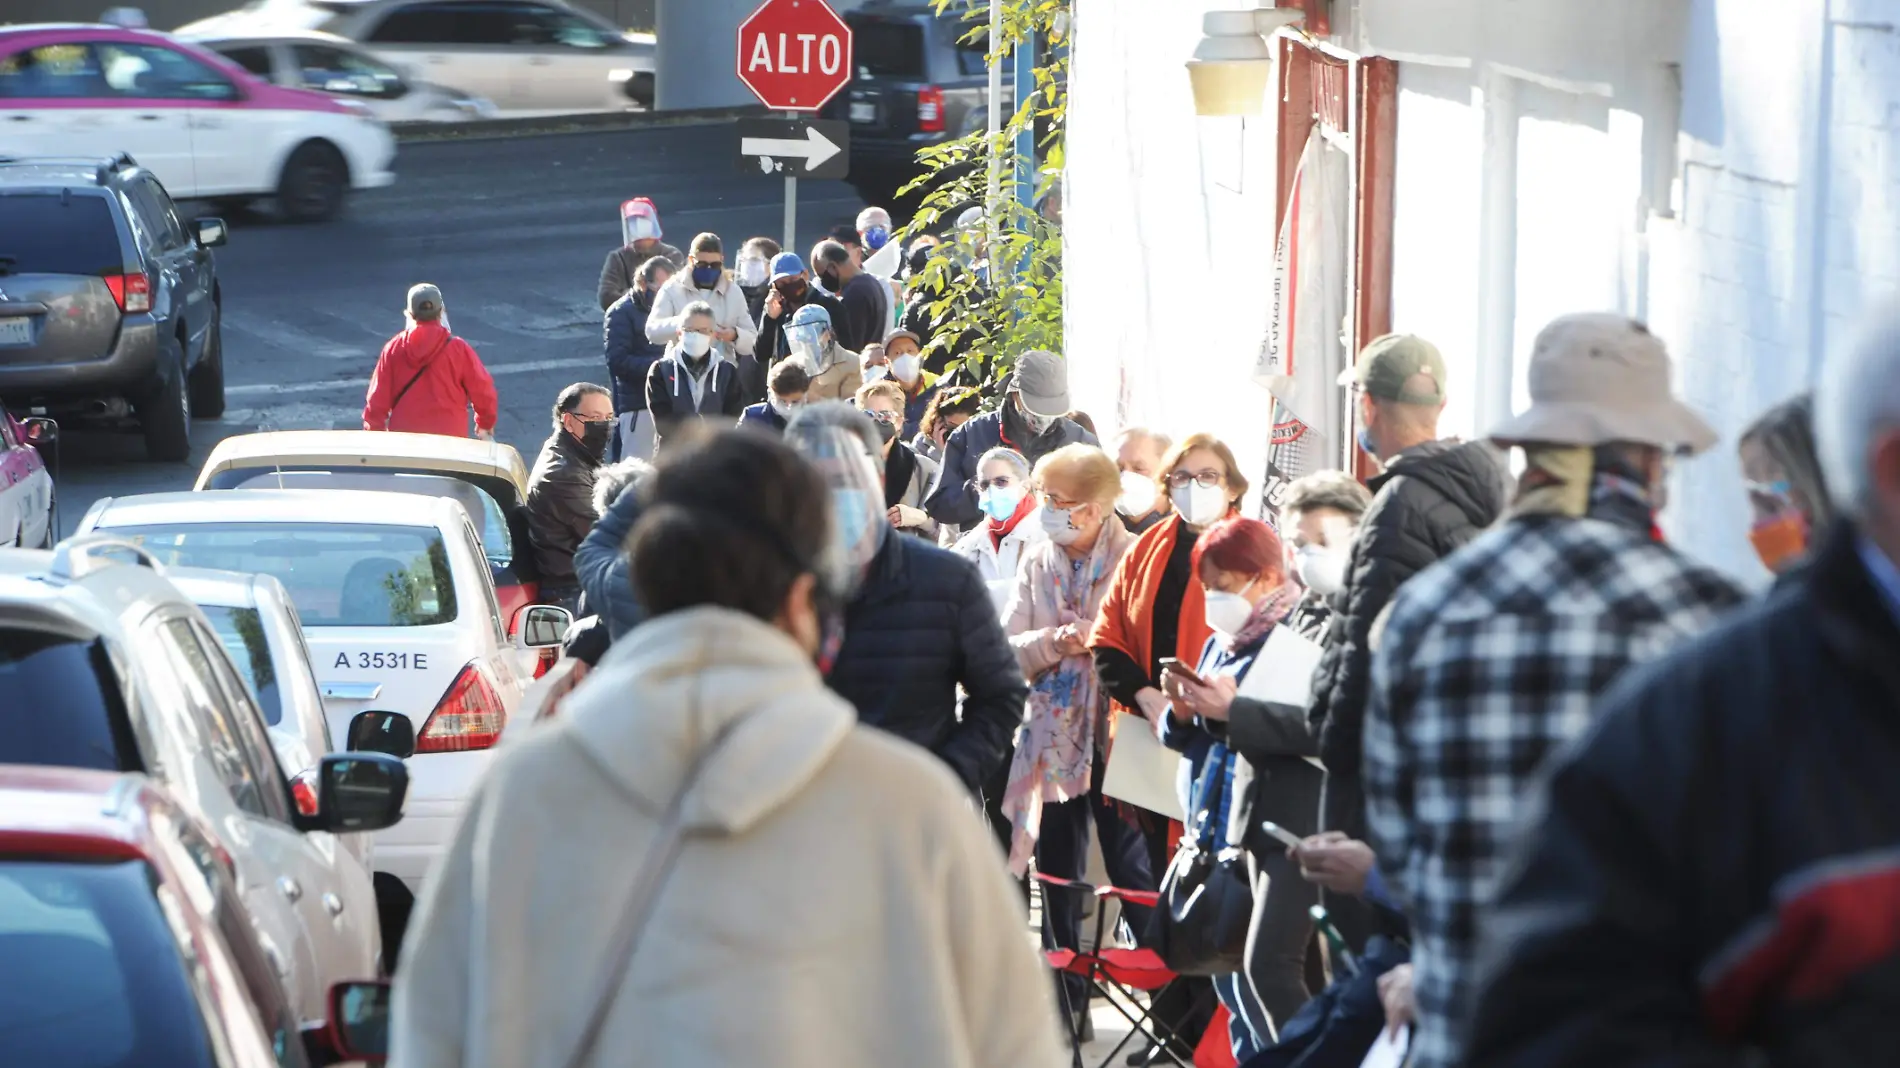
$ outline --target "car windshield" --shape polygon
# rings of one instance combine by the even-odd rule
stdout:
[[[111,771],[136,770],[140,765],[110,663],[100,642],[85,641],[29,628],[0,627],[0,726],[0,763],[86,768]]]
[[[106,199],[90,195],[64,196],[48,193],[0,193],[0,277],[25,274],[103,275],[120,273],[124,269],[119,240]]]
[[[192,994],[181,951],[156,898],[149,869],[141,861],[63,862],[0,859],[0,976],[0,1065],[58,1065],[64,1068],[142,1068],[155,1065],[208,1068],[214,1063],[201,1011]]]
[[[507,567],[512,561],[514,553],[508,522],[502,506],[488,490],[452,475],[387,469],[340,471],[300,469],[246,468],[221,471],[208,482],[208,489],[350,489],[405,493],[454,499],[463,506],[480,535],[487,558],[496,566]]]
[[[282,720],[282,706],[278,681],[259,610],[252,608],[200,605],[202,610],[212,625],[259,706],[268,725],[279,725]]]
[[[305,627],[361,626],[378,627],[426,626],[454,621],[457,608],[452,574],[444,541],[436,528],[371,524],[282,522],[278,523],[200,523],[112,528],[112,532],[142,545],[165,564],[268,574],[283,582]]]

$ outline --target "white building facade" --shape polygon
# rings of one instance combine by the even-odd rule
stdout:
[[[1202,40],[1204,14],[1246,6],[1241,0],[1076,0],[1065,194],[1066,346],[1076,404],[1105,430],[1145,424],[1177,435],[1206,429],[1231,442],[1250,472],[1266,473],[1276,432],[1269,383],[1304,391],[1296,416],[1313,427],[1300,469],[1344,465],[1352,429],[1330,369],[1386,329],[1420,333],[1440,346],[1452,371],[1445,434],[1475,437],[1525,403],[1524,360],[1540,326],[1566,311],[1615,310],[1646,321],[1675,355],[1680,392],[1724,434],[1714,454],[1679,465],[1664,529],[1684,548],[1740,577],[1764,577],[1746,541],[1747,509],[1733,447],[1736,435],[1762,408],[1810,386],[1823,355],[1852,342],[1862,318],[1900,291],[1900,0],[1279,0],[1303,18],[1267,42],[1275,60],[1256,115],[1198,117],[1185,63]],[[1269,378],[1263,351],[1291,351],[1302,386]],[[1318,371],[1328,371],[1327,399],[1313,400]],[[1283,227],[1296,257],[1275,254]],[[1297,173],[1301,204],[1288,210]]]

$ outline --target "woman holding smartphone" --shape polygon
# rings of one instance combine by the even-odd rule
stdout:
[[[1254,875],[1255,912],[1246,950],[1247,974],[1215,978],[1215,989],[1231,1014],[1235,1056],[1242,1061],[1274,1040],[1275,1031],[1311,997],[1303,975],[1313,932],[1309,908],[1318,901],[1315,888],[1300,877],[1299,865],[1261,824],[1268,820],[1293,837],[1315,832],[1323,771],[1306,759],[1318,751],[1304,719],[1304,710],[1236,696],[1275,627],[1283,624],[1300,600],[1303,591],[1285,575],[1283,543],[1264,522],[1232,517],[1211,527],[1197,540],[1198,582],[1204,593],[1206,624],[1213,633],[1193,671],[1172,663],[1162,684],[1172,704],[1161,728],[1164,743],[1193,757],[1196,778],[1219,776],[1220,790],[1199,789],[1194,794],[1232,799],[1221,811],[1204,814],[1248,849]]]

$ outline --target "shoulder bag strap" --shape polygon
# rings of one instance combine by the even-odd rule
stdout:
[[[683,806],[700,776],[742,720],[736,720],[726,725],[697,757],[661,816],[659,827],[634,879],[632,891],[624,904],[604,958],[603,972],[595,984],[596,998],[568,1057],[558,1063],[574,1068],[584,1065],[599,1037],[607,1015],[627,974],[641,934],[684,846]]]
[[[453,335],[447,335],[422,362],[418,370],[398,391],[392,401],[385,422],[385,430],[402,400],[419,379],[429,370],[433,361],[453,338]]]

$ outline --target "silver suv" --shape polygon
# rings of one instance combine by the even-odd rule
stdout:
[[[225,244],[225,224],[218,218],[196,218],[188,230],[160,182],[125,154],[110,160],[0,158],[0,394],[21,408],[41,409],[60,418],[122,419],[136,415],[152,459],[178,462],[188,459],[190,419],[219,417],[225,409],[219,289],[211,248]]]

